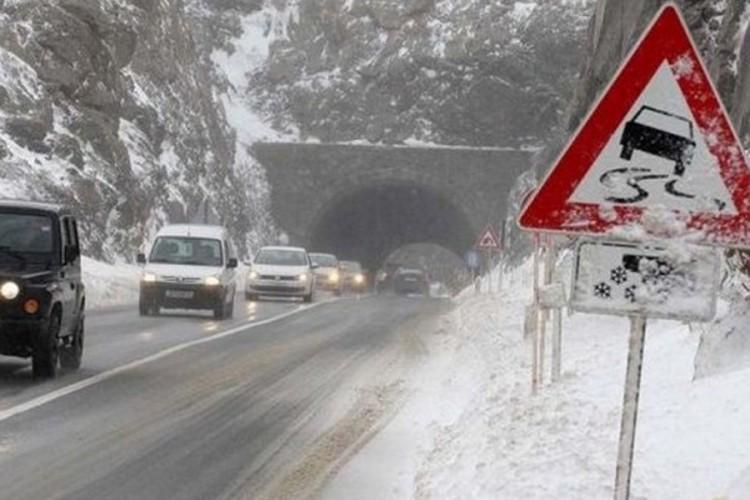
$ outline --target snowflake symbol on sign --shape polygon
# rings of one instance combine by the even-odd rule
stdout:
[[[625,289],[624,294],[625,299],[632,303],[635,303],[636,299],[636,294],[635,292],[637,287],[635,285],[631,285]]]
[[[611,298],[611,286],[606,283],[602,282],[594,286],[594,296],[598,298],[607,299]]]
[[[621,266],[611,270],[611,280],[618,285],[620,285],[626,282],[628,277],[627,276],[627,270]]]

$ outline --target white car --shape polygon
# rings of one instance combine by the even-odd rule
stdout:
[[[309,257],[315,268],[315,284],[317,289],[332,291],[337,295],[341,295],[343,289],[339,262],[336,256],[332,254],[316,253],[309,253]]]
[[[139,311],[141,315],[157,315],[161,308],[186,309],[211,309],[216,319],[232,318],[236,288],[236,269],[238,262],[226,228],[209,225],[169,225],[159,230],[150,248],[149,255],[139,254],[137,261],[144,266],[140,287]]]
[[[296,247],[280,246],[262,247],[257,253],[248,272],[245,294],[247,300],[256,300],[262,296],[300,297],[306,302],[312,302],[314,291],[314,267],[305,249]]]

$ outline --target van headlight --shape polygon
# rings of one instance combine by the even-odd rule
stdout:
[[[12,281],[4,282],[0,287],[0,296],[7,300],[13,300],[18,296],[20,292],[20,288],[18,284]]]
[[[253,280],[254,280],[258,279],[259,275],[256,271],[250,271],[248,275],[248,279]]]
[[[338,272],[334,271],[329,276],[329,281],[333,283],[337,283],[338,282],[340,277]]]
[[[307,273],[303,273],[298,276],[298,280],[302,282],[306,282],[309,278],[308,274]]]
[[[220,279],[215,276],[209,276],[204,279],[204,284],[208,286],[218,286],[220,283]]]
[[[157,277],[156,274],[150,273],[144,273],[142,277],[142,282],[152,283],[157,281]]]

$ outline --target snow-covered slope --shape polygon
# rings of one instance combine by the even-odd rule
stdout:
[[[353,491],[347,484],[367,484],[392,493],[388,498],[517,500],[522,499],[598,500],[612,497],[629,330],[627,319],[579,314],[564,318],[563,377],[558,384],[548,384],[532,396],[530,374],[531,347],[522,335],[523,307],[530,299],[529,264],[515,270],[501,295],[477,295],[471,292],[459,299],[452,317],[427,341],[431,362],[418,377],[412,397],[398,416],[343,471],[328,490],[341,498]],[[676,322],[652,321],[648,325],[632,491],[634,498],[700,500],[715,498],[745,500],[750,462],[750,402],[746,396],[750,369],[693,381],[693,362],[701,331]],[[383,456],[393,457],[393,464],[377,465]]]
[[[0,175],[0,196],[47,199],[66,202],[75,208],[82,220],[85,251],[91,256],[112,260],[119,256],[129,256],[163,223],[205,219],[227,224],[243,250],[257,244],[271,228],[266,205],[267,187],[262,172],[236,140],[238,134],[228,122],[220,95],[222,78],[207,58],[214,49],[210,12],[189,9],[183,0],[144,2],[137,0],[20,0],[0,2],[0,161],[4,167]]]

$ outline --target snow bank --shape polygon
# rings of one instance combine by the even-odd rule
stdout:
[[[139,267],[125,264],[113,265],[101,262],[84,256],[82,261],[83,279],[86,289],[87,309],[95,309],[136,303],[138,299],[139,287],[139,281],[141,272]]]
[[[733,303],[727,313],[711,324],[704,327],[695,361],[695,377],[697,378],[730,372],[734,370],[750,368],[750,337],[747,332],[750,328],[750,308],[746,302]]]
[[[423,414],[436,415],[428,427],[431,434],[415,479],[413,497],[451,499],[531,499],[568,498],[577,500],[611,498],[612,493],[628,337],[628,320],[606,316],[576,315],[565,319],[563,350],[563,381],[544,387],[536,397],[530,394],[530,346],[522,337],[523,308],[529,299],[531,270],[528,264],[512,273],[501,296],[464,294],[455,312],[456,329],[451,334],[453,341],[440,343],[440,349],[449,349],[437,358],[451,357],[450,367],[429,383],[439,395],[433,408],[418,407]],[[714,498],[747,498],[746,480],[750,463],[750,402],[747,397],[750,369],[693,381],[693,363],[701,331],[676,322],[651,321],[648,328],[633,482],[634,498],[679,498],[684,500]],[[440,402],[461,402],[461,407],[445,411]]]

